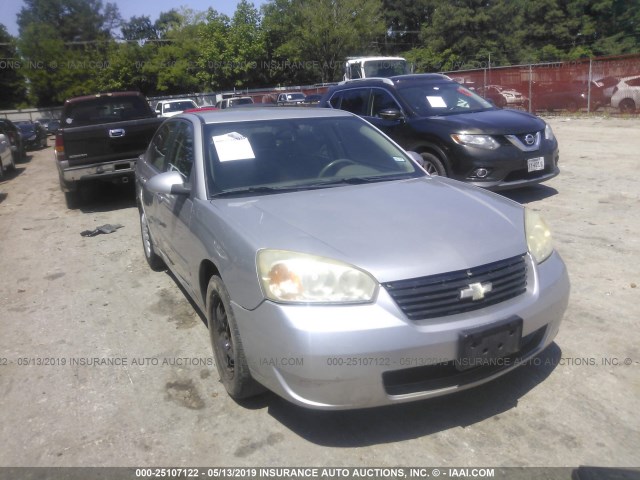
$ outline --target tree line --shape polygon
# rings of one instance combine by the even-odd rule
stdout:
[[[115,4],[98,0],[26,0],[18,16],[19,35],[13,38],[0,23],[0,108],[58,105],[71,96],[111,90],[138,89],[148,96],[338,81],[341,77],[344,58],[356,55],[401,55],[416,65],[416,71],[427,72],[565,60],[640,52],[640,1],[617,0],[413,0],[269,0],[258,9],[246,0],[240,0],[231,18],[210,8],[203,13],[184,8],[161,13],[157,19],[139,15],[124,20]]]

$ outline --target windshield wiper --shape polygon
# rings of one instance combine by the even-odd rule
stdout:
[[[412,178],[411,174],[405,173],[389,175],[379,175],[364,177],[344,177],[325,181],[321,181],[309,184],[305,184],[304,187],[317,188],[347,184],[348,185],[355,185],[389,181],[402,180]]]
[[[212,198],[217,198],[229,196],[251,194],[256,194],[260,195],[264,194],[281,193],[287,191],[292,191],[299,190],[299,187],[279,187],[257,186],[253,186],[251,187],[242,187],[228,190],[217,193],[212,195]]]

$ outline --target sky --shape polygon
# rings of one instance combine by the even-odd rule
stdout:
[[[150,17],[152,22],[156,20],[161,12],[165,12],[174,8],[178,9],[182,6],[198,11],[205,11],[210,7],[221,13],[232,16],[235,11],[238,0],[122,0],[103,0],[103,5],[108,2],[117,4],[121,15],[124,20],[128,20],[133,16],[140,16],[145,15]],[[0,12],[2,12],[0,19],[0,23],[4,24],[10,34],[14,36],[18,36],[17,15],[22,8],[24,4],[23,0],[0,0]],[[253,4],[258,8],[266,1],[263,0],[253,0]]]

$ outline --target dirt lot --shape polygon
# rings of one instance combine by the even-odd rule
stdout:
[[[392,407],[353,412],[312,412],[295,407],[271,394],[240,406],[226,395],[212,362],[206,326],[169,274],[151,272],[143,258],[132,187],[106,187],[92,193],[79,210],[68,210],[59,187],[51,148],[35,152],[0,184],[0,441],[0,466],[289,466],[296,465],[333,466],[638,466],[640,438],[640,213],[640,120],[579,118],[549,118],[561,145],[561,176],[541,186],[511,193],[507,196],[543,212],[555,235],[556,246],[568,265],[573,293],[559,336],[536,365],[527,365],[488,385],[445,398]],[[79,232],[107,223],[124,225],[113,234],[84,238]],[[94,357],[110,359],[115,365],[91,365]]]

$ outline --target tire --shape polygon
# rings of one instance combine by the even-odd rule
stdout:
[[[14,160],[13,152],[11,152],[9,163],[6,167],[5,166],[6,171],[14,171],[15,169],[15,158]]]
[[[577,112],[579,108],[578,105],[578,103],[574,100],[570,100],[567,104],[566,108],[568,112],[573,113]]]
[[[422,166],[430,175],[447,176],[447,173],[443,163],[438,157],[430,153],[426,152],[420,152],[421,157],[422,155],[423,161]]]
[[[166,265],[160,256],[156,252],[150,232],[147,219],[143,209],[139,208],[140,218],[141,234],[144,256],[148,264],[153,271],[162,271],[166,269]]]
[[[73,191],[64,192],[65,197],[65,201],[68,209],[76,209],[79,207],[80,201],[80,195],[78,191],[75,190]]]
[[[239,400],[255,396],[266,390],[251,377],[242,343],[231,305],[230,297],[220,277],[212,276],[208,285],[206,297],[207,320],[214,357],[221,382],[229,395],[234,399]]]
[[[621,113],[634,113],[636,109],[636,105],[633,99],[628,98],[622,99],[619,104],[619,109]]]

